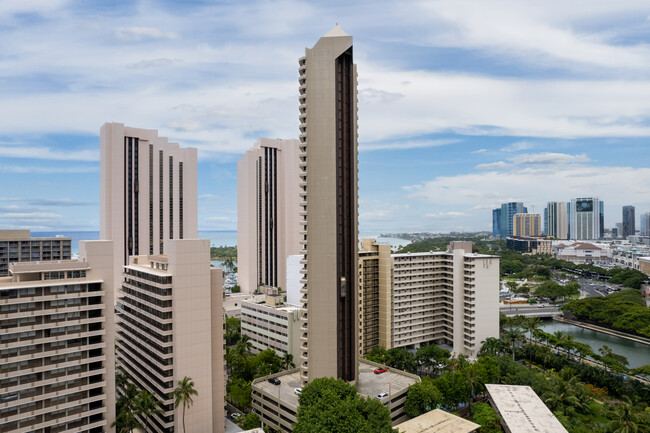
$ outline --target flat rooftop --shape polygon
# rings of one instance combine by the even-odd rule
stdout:
[[[507,385],[485,384],[494,407],[500,415],[508,430],[512,433],[568,433],[567,431],[543,402],[529,386],[513,385]]]
[[[413,384],[419,381],[416,377],[400,371],[390,369],[386,372],[381,374],[374,374],[374,371],[377,367],[362,360],[359,366],[359,379],[356,386],[358,393],[364,396],[375,397],[382,392],[393,394],[404,390]],[[288,404],[295,410],[297,410],[298,404],[298,397],[294,392],[295,388],[303,387],[299,369],[293,369],[284,374],[275,377],[281,380],[281,385],[273,385],[266,380],[258,382],[254,385],[272,395],[278,396],[281,401]]]
[[[9,270],[12,274],[40,272],[70,270],[79,270],[90,269],[89,263],[85,262],[80,262],[76,260],[59,260],[55,261],[45,261],[23,262],[9,263]]]
[[[435,409],[410,420],[401,423],[397,427],[400,433],[470,433],[475,431],[481,427],[480,425],[439,409]]]

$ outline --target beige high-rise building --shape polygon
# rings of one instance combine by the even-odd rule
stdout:
[[[286,289],[286,264],[288,256],[300,253],[299,235],[300,228],[299,221],[299,141],[261,138],[242,157],[237,163],[238,267],[238,281],[243,293],[251,293],[261,286],[281,287]]]
[[[536,214],[520,213],[513,216],[513,236],[524,237],[522,236],[531,237],[539,237],[541,234],[540,222],[541,224],[541,214]]]
[[[168,239],[193,239],[198,237],[197,216],[197,148],[181,148],[175,143],[169,143],[167,138],[158,136],[158,131],[128,127],[118,123],[105,123],[100,129],[100,238],[113,241],[115,260],[114,282],[119,286],[123,267],[128,264],[128,257],[133,255],[164,254],[164,241]]]
[[[115,419],[115,376],[113,302],[113,251],[111,241],[81,241],[79,247],[80,261],[65,260],[13,263],[9,265],[10,276],[0,278],[0,432],[114,432],[110,425]]]
[[[0,277],[9,275],[8,268],[8,264],[12,263],[36,261],[67,260],[71,260],[71,239],[68,237],[47,237],[41,238],[31,237],[30,230],[0,230]]]
[[[489,337],[499,338],[499,257],[472,253],[472,242],[452,242],[447,252],[433,252],[394,254],[392,317],[392,347],[416,347],[431,342],[450,346],[454,353],[475,357],[483,340]]]
[[[361,246],[359,250],[359,314],[361,318],[359,322],[360,350],[359,352],[361,356],[368,354],[374,347],[381,346],[387,349],[391,349],[391,293],[393,260],[391,256],[391,249],[390,245],[377,244],[374,239],[361,239]]]
[[[303,274],[302,283],[303,322],[302,351],[300,359],[301,379],[305,382],[320,377],[334,377],[353,382],[358,378],[359,349],[358,344],[358,244],[357,117],[357,73],[352,54],[352,38],[337,25],[299,59],[300,142],[300,213]]]
[[[180,380],[187,376],[193,380],[198,395],[193,397],[194,404],[186,411],[185,422],[188,431],[205,432],[224,432],[224,399],[225,395],[223,321],[223,270],[210,268],[209,253],[209,240],[195,239],[164,241],[165,254],[132,256],[128,265],[124,267],[124,278],[117,318],[117,333],[118,339],[117,366],[130,376],[138,388],[148,390],[160,403],[164,414],[153,416],[150,425],[154,431],[161,433],[182,431],[182,405],[174,409],[174,400],[168,396]]]

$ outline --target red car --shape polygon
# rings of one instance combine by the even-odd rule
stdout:
[[[374,371],[375,374],[379,374],[383,373],[387,371],[387,368],[383,367],[376,369]]]

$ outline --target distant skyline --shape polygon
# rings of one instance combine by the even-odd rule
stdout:
[[[99,127],[106,121],[155,130],[175,143],[199,148],[199,230],[236,230],[236,162],[258,137],[298,138],[298,58],[336,23],[355,39],[355,58],[359,73],[359,222],[361,231],[394,232],[425,231],[439,232],[491,230],[493,208],[510,201],[522,201],[530,213],[542,214],[546,202],[594,196],[605,202],[605,227],[621,222],[623,205],[635,206],[637,216],[650,210],[650,44],[650,4],[646,1],[549,1],[542,3],[503,1],[302,2],[117,1],[110,4],[72,0],[4,0],[0,6],[0,219],[1,229],[28,228],[34,231],[99,230]]]

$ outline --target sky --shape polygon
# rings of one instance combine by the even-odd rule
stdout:
[[[519,0],[331,1],[170,1],[4,0],[0,3],[0,229],[27,228],[37,231],[99,230],[99,129],[106,121],[155,130],[175,143],[198,148],[199,230],[236,230],[236,162],[258,137],[298,138],[298,58],[337,23],[354,38],[354,56],[358,67],[359,115],[359,226],[361,233],[491,230],[491,209],[506,201],[523,201],[531,213],[542,213],[546,202],[594,196],[604,201],[606,228],[621,221],[622,205],[635,205],[637,214],[650,211],[650,3],[646,0],[585,0],[532,2]]]

